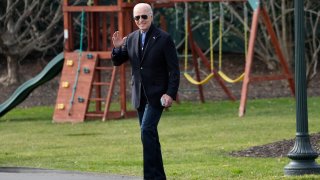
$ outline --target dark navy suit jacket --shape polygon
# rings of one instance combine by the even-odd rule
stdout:
[[[123,46],[117,50],[113,49],[112,56],[113,65],[118,66],[129,60],[132,68],[132,78],[131,82],[132,88],[132,102],[134,107],[137,108],[140,106],[141,95],[145,95],[148,103],[153,106],[161,106],[160,99],[163,94],[166,94],[175,100],[179,86],[180,76],[179,64],[174,43],[170,35],[153,25],[152,24],[147,33],[143,49],[142,51],[139,29],[129,34]]]

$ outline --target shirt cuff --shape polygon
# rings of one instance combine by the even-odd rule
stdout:
[[[120,52],[120,48],[113,48],[113,52],[117,54],[118,53]]]

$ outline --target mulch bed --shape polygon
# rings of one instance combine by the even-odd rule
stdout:
[[[288,139],[290,140],[285,140],[279,141],[272,143],[259,146],[255,146],[239,151],[234,151],[228,154],[232,155],[230,156],[241,157],[285,157],[293,147],[295,142],[295,139]],[[310,134],[310,141],[312,146],[315,151],[319,154],[320,150],[319,142],[320,140],[320,133]]]

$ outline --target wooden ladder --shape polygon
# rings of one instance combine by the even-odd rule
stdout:
[[[83,52],[80,58],[78,52],[70,52],[65,54],[65,59],[64,66],[62,71],[59,89],[53,119],[54,122],[70,122],[74,123],[78,122],[82,122],[86,119],[96,119],[100,118],[104,121],[109,118],[111,99],[112,101],[112,95],[116,74],[116,68],[112,64],[108,65],[102,66],[102,61],[108,61],[103,59],[100,59],[96,53],[87,52]],[[105,76],[102,79],[102,72],[109,73],[109,77]],[[96,104],[95,108],[91,108],[94,103]],[[102,102],[106,103],[103,108]],[[107,91],[101,93],[102,89]],[[92,92],[94,88],[96,92]]]
[[[112,95],[114,87],[117,68],[111,65],[101,65],[100,61],[98,64],[95,68],[95,76],[94,80],[91,84],[91,93],[90,91],[91,97],[88,99],[91,105],[93,101],[96,105],[95,110],[90,112],[90,108],[87,108],[87,110],[85,116],[87,118],[102,118],[102,122],[109,118],[110,107],[112,99]],[[101,76],[103,75],[103,72],[108,73],[110,78],[106,78],[106,80],[102,80]],[[101,93],[101,89],[105,89],[106,91],[106,95],[107,96],[103,97],[103,93]],[[94,97],[92,89],[96,89]],[[102,106],[102,102],[104,102],[104,109]],[[100,110],[103,109],[103,111]]]

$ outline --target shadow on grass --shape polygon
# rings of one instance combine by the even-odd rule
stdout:
[[[28,121],[32,122],[36,121],[41,122],[39,121],[46,122],[52,122],[52,120],[51,119],[47,119],[36,117],[38,118],[32,117],[20,117],[16,118],[0,118],[0,123],[15,122],[30,122]]]
[[[66,134],[66,136],[76,137],[81,136],[95,136],[102,135],[102,133],[76,133],[72,134]]]

